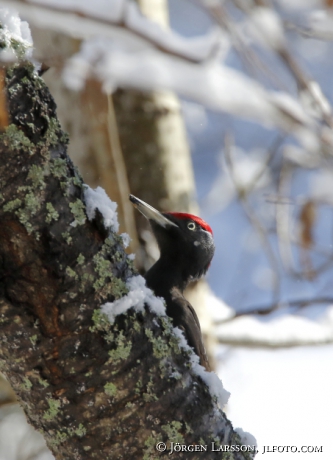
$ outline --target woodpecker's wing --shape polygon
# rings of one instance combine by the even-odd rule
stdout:
[[[171,303],[167,303],[167,314],[172,317],[174,326],[178,327],[183,331],[188,343],[194,350],[200,359],[200,364],[205,367],[207,371],[211,371],[203,342],[199,321],[196,312],[192,306],[184,297],[178,289],[174,288],[171,292]]]

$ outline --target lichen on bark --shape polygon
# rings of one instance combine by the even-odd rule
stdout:
[[[57,459],[73,459],[168,458],[168,451],[159,454],[154,448],[158,440],[168,443],[181,440],[188,444],[197,443],[200,437],[206,444],[217,439],[223,444],[240,443],[231,425],[198,375],[194,373],[186,353],[181,352],[170,321],[147,310],[140,313],[133,310],[118,316],[112,326],[100,311],[100,305],[121,297],[127,292],[126,281],[133,274],[132,263],[125,252],[121,237],[104,227],[100,213],[92,222],[88,220],[85,213],[84,188],[81,178],[66,153],[68,140],[57,121],[55,104],[43,81],[30,63],[20,63],[7,70],[6,85],[10,125],[0,136],[0,178],[1,184],[0,207],[0,354],[1,370],[8,377],[31,424],[44,434],[47,443]],[[232,456],[220,454],[220,458],[246,459],[252,456],[238,452]],[[178,458],[202,458],[185,451]]]

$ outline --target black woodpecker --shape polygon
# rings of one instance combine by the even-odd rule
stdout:
[[[130,194],[130,200],[137,209],[149,220],[160,250],[160,258],[148,271],[145,276],[147,285],[156,295],[165,299],[167,315],[172,318],[174,326],[179,327],[184,333],[189,345],[193,347],[200,360],[201,365],[210,370],[209,364],[203,343],[199,320],[194,309],[183,295],[183,291],[189,283],[200,278],[207,272],[214,254],[215,247],[211,227],[202,219],[191,214],[174,212],[161,213],[151,206]]]

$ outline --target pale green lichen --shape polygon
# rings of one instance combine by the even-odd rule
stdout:
[[[141,392],[142,386],[143,386],[141,378],[140,380],[139,378],[136,384],[135,392],[136,394],[140,394]]]
[[[46,203],[46,208],[48,212],[48,213],[45,220],[47,224],[48,223],[49,223],[53,220],[57,221],[59,218],[59,214],[54,208],[51,202],[47,202],[49,203]]]
[[[63,177],[67,178],[67,163],[65,159],[57,158],[54,159],[50,161],[50,169],[53,176],[59,179]]]
[[[113,383],[109,382],[104,385],[104,390],[107,395],[111,397],[115,396],[117,393],[117,388]]]
[[[35,148],[34,144],[25,135],[15,124],[10,124],[6,129],[4,133],[0,135],[0,141],[1,141],[12,150],[17,151],[21,149],[30,150]]]
[[[62,444],[69,438],[68,434],[63,431],[57,431],[56,438],[56,439],[58,442],[58,444]]]
[[[68,231],[67,232],[63,232],[61,235],[65,240],[68,245],[72,243],[72,237]]]
[[[38,336],[36,334],[32,336],[29,338],[29,339],[33,346],[34,347],[35,347],[37,340]]]
[[[48,142],[49,146],[53,146],[57,145],[60,141],[64,141],[66,139],[59,139],[59,135],[58,135],[57,131],[60,131],[60,125],[57,119],[54,117],[48,118],[47,116],[48,120],[48,128],[46,133],[45,136],[48,140]],[[65,132],[63,135],[64,138],[64,134],[66,136]]]
[[[168,340],[169,345],[176,354],[180,354],[181,352],[180,346],[179,339],[174,333],[173,330],[173,326],[171,321],[169,317],[160,317],[159,319],[162,325],[163,331],[163,336],[164,336],[169,339]],[[182,352],[186,353],[185,351]]]
[[[67,267],[66,270],[66,274],[71,278],[75,278],[73,279],[78,280],[78,278],[79,278],[77,274],[71,267]]]
[[[107,316],[100,309],[96,309],[93,313],[92,318],[94,325],[89,328],[91,332],[99,331],[104,332],[104,336],[103,336],[107,343],[116,343],[117,347],[116,350],[111,350],[109,353],[110,357],[109,361],[122,359],[126,359],[128,357],[132,345],[131,342],[129,344],[125,345],[126,340],[121,331],[115,340],[115,334],[117,331],[117,327],[114,328],[114,331],[111,330],[111,325]]]
[[[92,332],[99,331],[109,331],[110,327],[110,323],[106,314],[102,313],[101,309],[96,309],[93,311],[92,320],[94,324],[94,325],[90,327],[90,331]]]
[[[43,418],[48,421],[50,421],[54,419],[57,415],[61,406],[61,404],[59,400],[56,400],[52,398],[47,398],[48,406],[49,404],[49,409],[44,413]]]
[[[95,270],[99,276],[96,280],[93,286],[95,290],[101,289],[104,285],[107,278],[111,278],[113,274],[112,275],[111,266],[111,262],[103,257],[100,253],[97,253],[93,258],[93,260],[95,264]]]
[[[128,293],[128,289],[125,283],[119,278],[113,278],[110,287],[110,293],[115,297],[113,298],[118,299],[122,297]]]
[[[130,354],[132,347],[132,342],[125,337],[122,330],[118,335],[115,340],[116,348],[108,352],[111,361],[117,362],[118,361],[127,359]]]
[[[150,379],[148,383],[146,388],[146,392],[142,395],[145,402],[151,402],[159,400],[153,390],[154,388],[154,384],[152,380],[152,377],[150,377]]]
[[[136,320],[134,318],[132,324],[133,329],[137,332],[140,332],[141,330],[142,325]]]
[[[143,457],[143,460],[153,460],[158,459],[159,455],[156,452],[156,445],[163,440],[162,435],[159,433],[153,432],[153,434],[148,437],[144,444],[147,449],[145,449],[145,453]]]
[[[26,391],[30,391],[30,390],[32,387],[33,386],[31,381],[26,377],[24,377],[23,380],[22,384],[20,385],[21,389]]]
[[[79,424],[78,428],[74,430],[74,432],[78,437],[82,437],[86,435],[86,428],[82,425],[84,424]]]
[[[160,360],[161,359],[170,356],[170,348],[168,344],[164,339],[162,336],[154,337],[152,330],[148,329],[145,329],[145,333],[151,343],[153,348],[153,352],[154,356]]]
[[[95,266],[95,271],[98,276],[95,281],[93,285],[94,289],[99,292],[100,296],[104,297],[108,295],[112,295],[116,299],[120,298],[128,292],[128,289],[125,283],[119,278],[115,278],[112,272],[112,266],[111,261],[105,258],[110,251],[110,244],[112,244],[111,240],[108,237],[101,249],[93,258]],[[106,282],[109,277],[110,281]]]
[[[83,203],[80,199],[78,199],[74,202],[69,204],[70,209],[75,219],[75,225],[82,225],[85,223],[86,219],[85,211],[85,207]]]
[[[34,165],[32,165],[30,169],[28,174],[27,179],[32,181],[33,187],[42,189],[45,188],[44,174],[44,170],[40,166]]]
[[[79,173],[78,167],[74,166],[74,176],[72,176],[72,181],[73,185],[78,186],[76,187],[82,188],[84,184],[82,179]]]
[[[14,212],[17,217],[22,224],[26,229],[29,234],[32,232],[33,228],[31,223],[30,218],[37,213],[40,208],[40,202],[36,196],[32,191],[26,194],[23,203],[21,199],[16,199],[12,201],[7,203],[4,207],[4,211],[8,212],[9,211]]]
[[[45,388],[47,388],[49,385],[49,383],[45,380],[41,378],[38,379],[39,384]]]
[[[84,258],[83,254],[79,254],[78,258],[77,256],[77,261],[78,265],[83,265],[85,261],[85,256]]]
[[[162,425],[162,429],[168,436],[169,440],[175,443],[180,443],[180,444],[184,443],[184,438],[182,434],[178,431],[182,430],[182,423],[178,421],[173,421],[168,424],[164,425]]]
[[[5,204],[3,208],[4,212],[11,212],[15,210],[21,206],[22,202],[19,198],[17,198]]]
[[[56,435],[51,441],[51,445],[56,446],[57,446],[63,443],[67,440],[68,440],[69,436],[66,432],[62,431],[57,431]]]

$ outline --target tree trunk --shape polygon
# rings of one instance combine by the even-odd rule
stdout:
[[[56,116],[54,102],[43,82],[34,72],[30,64],[8,68],[6,79],[7,99],[10,124],[0,137],[0,172],[1,184],[0,207],[1,222],[0,233],[0,368],[9,380],[32,425],[43,434],[49,447],[57,459],[112,459],[129,458],[138,459],[169,458],[169,450],[159,454],[155,448],[156,442],[178,442],[185,445],[218,443],[225,444],[239,444],[240,440],[204,382],[189,361],[189,352],[182,352],[169,320],[147,309],[141,312],[132,308],[120,315],[110,324],[99,308],[101,304],[122,298],[128,291],[127,281],[135,272],[124,250],[121,237],[106,227],[100,212],[91,222],[86,216],[84,184],[66,153],[67,137],[62,131]],[[177,458],[216,458],[216,452],[210,451],[202,453],[178,452]],[[220,458],[238,459],[253,458],[250,452],[220,452]]]

